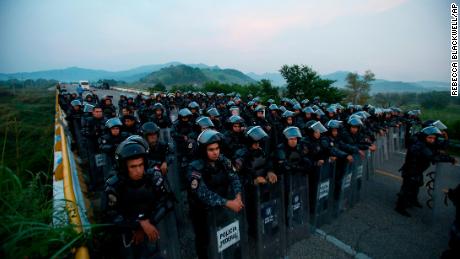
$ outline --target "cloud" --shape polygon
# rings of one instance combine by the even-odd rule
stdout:
[[[332,2],[328,1],[314,3],[301,1],[284,3],[280,5],[270,6],[263,8],[256,8],[241,12],[234,16],[230,16],[219,19],[222,21],[221,28],[222,33],[215,39],[217,43],[222,45],[227,48],[234,49],[240,48],[253,49],[267,41],[271,41],[280,36],[286,31],[296,30],[299,33],[307,33],[309,29],[327,26],[340,18],[351,17],[357,15],[371,15],[387,11],[397,7],[408,0],[389,0],[385,1],[375,0],[356,0],[354,1],[336,1]]]

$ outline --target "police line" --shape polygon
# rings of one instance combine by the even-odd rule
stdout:
[[[319,227],[323,224],[328,223],[335,217],[360,201],[362,188],[374,173],[374,168],[381,165],[390,158],[391,153],[402,150],[404,145],[404,130],[402,126],[398,128],[390,128],[384,136],[377,136],[376,144],[378,148],[375,153],[367,152],[363,160],[358,156],[354,156],[354,162],[346,166],[343,177],[337,182],[333,181],[337,172],[335,172],[334,163],[329,163],[317,172],[318,180],[310,183],[304,181],[304,185],[314,189],[312,203],[308,205],[307,190],[296,189],[291,193],[287,202],[279,198],[283,195],[278,195],[278,200],[273,199],[268,201],[263,200],[263,190],[255,190],[256,194],[260,201],[257,205],[257,227],[255,235],[257,242],[255,251],[259,259],[276,255],[282,256],[286,254],[287,246],[296,240],[303,239],[308,236],[311,228]],[[210,224],[211,241],[212,257],[219,257],[226,258],[225,254],[229,255],[237,253],[242,257],[248,255],[246,245],[248,244],[246,234],[245,218],[236,216],[221,217],[222,210],[211,211],[211,217],[216,218],[215,223]],[[334,188],[341,188],[337,203],[333,198]],[[284,215],[284,206],[288,207],[288,215]],[[293,234],[297,229],[303,229],[299,233]],[[222,222],[221,218],[229,218]],[[77,208],[80,215],[82,211]],[[286,229],[284,224],[288,221]],[[282,189],[276,192],[283,192]],[[61,136],[63,131],[61,126]],[[309,213],[310,209],[314,213]],[[261,245],[267,243],[271,245]]]

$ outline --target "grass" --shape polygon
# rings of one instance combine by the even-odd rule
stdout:
[[[44,88],[27,88],[14,91],[0,85],[0,143],[1,147],[0,174],[0,236],[2,241],[0,253],[0,258],[65,258],[72,257],[72,249],[87,241],[87,237],[75,232],[72,225],[67,224],[65,208],[57,215],[53,213],[52,184],[54,113],[55,104],[54,91],[49,91]],[[60,224],[53,225],[53,219]]]

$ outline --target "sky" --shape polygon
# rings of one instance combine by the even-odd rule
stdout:
[[[130,69],[141,65],[158,64],[175,61],[191,64],[200,63],[255,73],[277,72],[283,64],[302,64],[310,66],[322,75],[341,70],[362,73],[366,70],[372,70],[378,78],[390,80],[413,81],[427,80],[450,81],[450,1],[440,0],[334,0],[327,1],[301,0],[270,1],[266,0],[199,1],[171,0],[166,1],[152,0],[0,0],[0,73],[28,72],[52,69],[61,69],[73,66],[114,71]]]

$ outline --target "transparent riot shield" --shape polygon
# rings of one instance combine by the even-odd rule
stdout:
[[[175,196],[177,200],[176,209],[176,216],[179,227],[185,224],[187,215],[187,195],[183,178],[184,176],[180,175],[185,173],[181,163],[182,158],[177,152],[173,152],[167,156],[168,170],[167,174],[167,178],[170,184],[171,189]]]
[[[383,142],[382,147],[383,145],[383,161],[387,161],[389,158],[389,146],[388,142],[389,136],[388,138],[389,134],[390,133],[386,133],[384,137],[383,138]]]
[[[389,127],[388,129],[387,136],[386,134],[387,138],[388,152],[390,154],[394,152],[394,148],[393,133],[394,128],[393,127]],[[388,158],[387,159],[388,161]]]
[[[392,127],[392,135],[393,148],[393,152],[398,151],[400,150],[400,146],[399,133],[399,127]]]
[[[281,176],[278,177],[278,182],[274,184],[266,184],[257,186],[254,188],[255,194],[256,215],[249,215],[256,217],[255,224],[256,224],[255,249],[256,255],[258,259],[271,258],[284,258],[286,254],[286,244],[285,239],[286,235],[285,228],[286,225],[284,216],[285,212],[284,205],[283,180]]]
[[[376,142],[377,148],[375,156],[375,167],[379,168],[382,167],[384,160],[384,137],[379,135],[378,134]]]
[[[248,258],[249,253],[248,250],[248,243],[247,230],[244,210],[236,213],[226,208],[220,207],[213,208],[210,208],[207,213],[210,242],[208,249],[208,257],[211,258],[233,258],[231,259]]]
[[[360,155],[353,155],[353,161],[351,164],[352,178],[351,187],[352,191],[352,195],[351,206],[353,206],[361,200],[361,191],[364,183],[363,178],[363,170],[364,172],[363,160]]]
[[[401,125],[399,128],[399,143],[400,151],[403,151],[405,148],[405,129],[406,129],[404,125]]]
[[[164,258],[180,259],[180,252],[178,231],[177,229],[175,212],[171,211],[163,218],[157,226],[156,226],[160,234],[160,238],[157,242],[158,247],[160,252],[160,256]]]
[[[285,186],[286,226],[286,241],[288,247],[296,242],[306,238],[309,234],[309,210],[308,187],[308,176],[299,173],[295,174],[285,174],[284,180]]]
[[[333,210],[334,194],[333,196],[334,189],[334,185],[335,163],[331,162],[325,162],[321,167],[317,167],[313,175],[311,175],[309,179],[310,181],[310,223],[313,228],[319,227],[324,224],[330,222],[332,218]]]
[[[98,158],[96,158],[96,164],[100,164],[102,166],[102,170],[104,177],[104,181],[109,178],[113,171],[114,160],[107,154],[105,153],[101,153],[103,154],[97,154]]]
[[[372,152],[367,150],[365,163],[364,167],[366,172],[366,180],[370,180],[375,174],[376,155],[376,153],[377,151]]]
[[[339,171],[336,172],[339,176],[336,182],[341,187],[336,189],[338,190],[337,200],[334,207],[334,216],[337,217],[342,213],[347,210],[351,207],[352,192],[351,188],[352,176],[352,163],[344,162],[346,163],[339,167],[338,168]]]
[[[440,220],[444,221],[453,222],[455,215],[455,206],[449,201],[446,206],[445,200],[446,194],[449,189],[455,189],[460,182],[460,167],[452,164],[443,162],[444,163],[437,163],[436,168],[433,187],[432,194],[432,203],[428,202],[428,204],[432,206],[433,216],[433,223]]]
[[[161,127],[160,132],[159,136],[160,140],[161,141],[168,144],[172,142],[172,139],[170,133],[170,128],[162,128]]]

